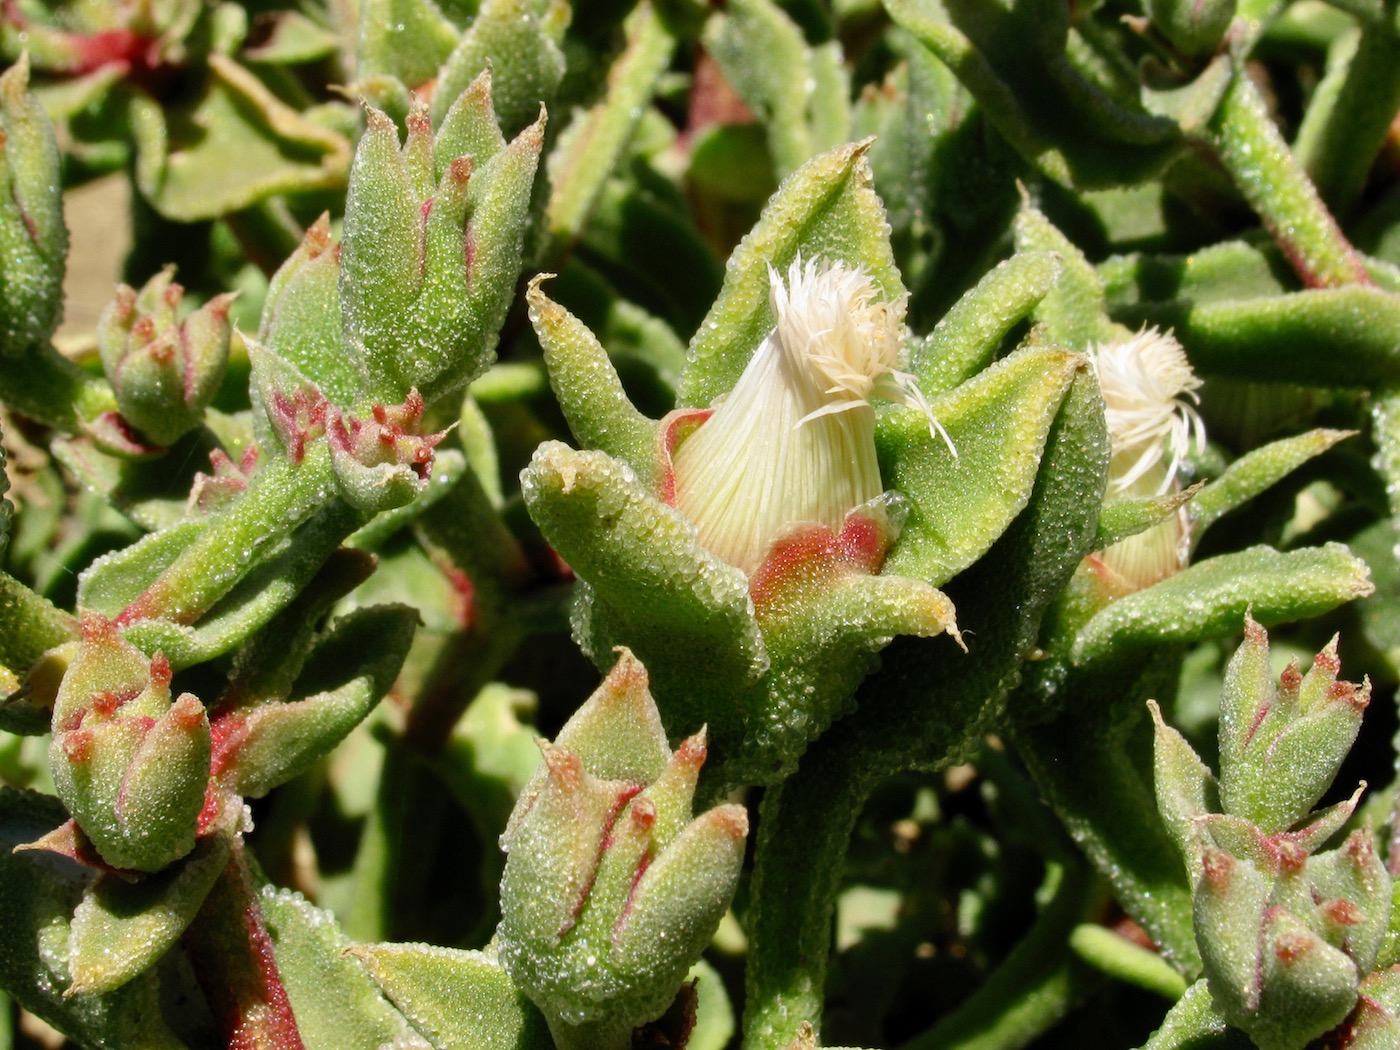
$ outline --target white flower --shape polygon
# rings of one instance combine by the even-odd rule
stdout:
[[[1201,382],[1192,369],[1179,342],[1171,335],[1145,328],[1123,342],[1097,346],[1091,349],[1104,399],[1112,454],[1109,471],[1109,492],[1115,496],[1140,497],[1163,496],[1180,488],[1177,476],[1193,441],[1198,451],[1205,446],[1204,424],[1193,406]],[[1180,571],[1188,563],[1190,551],[1189,520],[1183,507],[1173,516],[1096,554],[1093,559],[1111,590],[1123,595],[1147,587]]]
[[[1124,342],[1098,345],[1091,349],[1106,407],[1106,416],[1113,454],[1109,483],[1118,493],[1134,490],[1134,494],[1165,494],[1172,486],[1193,438],[1199,451],[1204,448],[1205,434],[1202,419],[1186,398],[1195,403],[1201,381],[1194,373],[1179,342],[1171,334],[1145,328]],[[1151,488],[1145,493],[1137,483],[1151,473]],[[1154,470],[1168,456],[1164,469]]]
[[[913,378],[896,367],[903,342],[905,300],[883,301],[868,273],[839,264],[797,259],[789,269],[787,283],[770,267],[770,301],[777,325],[758,347],[731,393],[717,405],[712,415],[674,450],[674,503],[697,527],[702,546],[751,574],[761,565],[773,541],[797,523],[817,523],[839,533],[849,512],[883,494],[875,447],[872,396],[907,406],[928,415],[931,428],[942,434]]]

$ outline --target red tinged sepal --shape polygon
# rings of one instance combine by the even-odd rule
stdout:
[[[202,703],[188,692],[171,701],[171,665],[160,653],[149,659],[121,636],[112,622],[90,611],[82,618],[82,637],[58,691],[54,707],[50,766],[58,794],[103,860],[113,867],[155,872],[193,849],[208,780],[211,744],[208,718]]]
[[[748,817],[742,806],[721,806],[695,818],[692,809],[697,778],[706,754],[703,730],[670,752],[648,689],[645,669],[624,649],[610,675],[561,731],[556,745],[543,744],[544,767],[521,797],[502,843],[508,854],[502,885],[502,921],[498,934],[501,964],[545,1015],[557,1045],[566,1050],[626,1050],[633,1028],[658,1018],[668,1007],[730,903],[743,857]]]
[[[375,405],[366,417],[358,417],[334,409],[327,425],[332,467],[342,496],[351,504],[368,515],[405,504],[424,491],[430,480],[435,448],[447,435],[446,431],[424,435],[421,428],[425,402],[414,388],[401,405]]]

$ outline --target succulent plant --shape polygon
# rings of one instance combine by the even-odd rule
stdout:
[[[5,0],[0,12],[0,1047],[25,1043],[39,1018],[81,1047],[189,1050],[218,1046],[358,1050],[811,1050],[832,1044],[968,1050],[1045,1044],[1297,1050],[1392,1047],[1400,1030],[1397,798],[1389,709],[1400,673],[1400,152],[1400,30],[1392,0],[1063,2],[567,0]]]

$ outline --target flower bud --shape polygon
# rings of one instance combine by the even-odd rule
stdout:
[[[50,122],[34,95],[28,91],[29,63],[27,54],[0,77],[0,261],[0,357],[19,355],[48,340],[62,318],[62,286],[68,243],[62,208],[59,155]]]
[[[1268,640],[1263,628],[1248,618],[1244,642],[1227,667],[1221,703],[1221,801],[1225,811],[1253,822],[1267,835],[1282,831],[1300,821],[1329,787],[1356,738],[1370,694],[1369,680],[1359,685],[1337,681],[1336,638],[1318,656],[1305,676],[1295,664],[1286,669],[1275,687],[1268,659]]]
[[[416,390],[412,390],[401,406],[374,406],[369,419],[361,419],[333,409],[327,430],[332,465],[343,497],[352,505],[369,515],[406,504],[427,487],[433,463],[433,449],[446,436],[446,432],[428,435],[419,434],[425,403]]]
[[[559,1046],[619,1050],[630,1046],[631,1029],[663,1014],[711,936],[732,897],[743,855],[748,819],[742,806],[724,805],[691,819],[696,777],[705,757],[704,731],[669,752],[641,665],[624,649],[608,678],[562,730],[555,745],[541,743],[545,764],[521,797],[502,841],[508,855],[501,891],[500,959],[512,979],[541,1009]],[[621,740],[632,740],[636,748],[619,747]]]
[[[231,328],[228,317],[232,294],[217,295],[180,323],[175,317],[184,289],[172,281],[173,269],[168,267],[149,281],[139,292],[126,285],[119,285],[117,295],[99,319],[97,333],[100,356],[123,417],[154,443],[167,446],[201,423],[205,409],[219,389],[227,360]]]
[[[295,365],[253,341],[247,341],[251,370],[251,392],[254,405],[254,420],[259,445],[280,449],[290,463],[300,465],[309,451],[324,435],[334,407],[315,383],[306,378]]]
[[[535,169],[542,145],[543,117],[510,144],[499,147],[486,136],[462,134],[462,123],[494,125],[488,99],[468,91],[444,120],[435,143],[426,108],[417,105],[407,116],[407,139],[401,148],[397,129],[388,116],[371,107],[351,171],[342,246],[340,291],[348,353],[364,380],[363,394],[388,402],[403,398],[414,388],[430,403],[474,379],[489,365],[497,334],[514,290]]]
[[[1393,886],[1369,830],[1356,830],[1338,850],[1314,855],[1352,816],[1361,794],[1316,813],[1307,812],[1331,782],[1356,730],[1338,712],[1350,709],[1357,720],[1368,689],[1338,683],[1335,643],[1324,650],[1306,677],[1290,666],[1279,689],[1273,686],[1264,629],[1249,618],[1245,641],[1227,668],[1220,725],[1221,775],[1218,794],[1224,813],[1208,812],[1217,786],[1183,737],[1164,725],[1155,704],[1157,800],[1195,885],[1193,926],[1215,1011],[1266,1050],[1299,1050],[1346,1018],[1356,1006],[1360,979],[1374,968],[1390,925]]]
[[[1177,474],[1191,444],[1204,447],[1204,427],[1198,414],[1184,399],[1195,400],[1200,381],[1195,375],[1180,344],[1171,335],[1145,328],[1132,338],[1116,343],[1098,345],[1091,350],[1101,388],[1112,451],[1109,472],[1108,497],[1159,497],[1178,490]],[[1167,519],[1090,557],[1115,598],[1147,587],[1185,568],[1190,550],[1190,531],[1184,507]]]
[[[362,380],[344,349],[339,288],[340,270],[340,246],[332,241],[329,217],[323,214],[308,228],[302,242],[270,279],[258,331],[258,342],[313,380],[332,402],[343,407],[353,404],[359,393]]]
[[[188,693],[171,702],[169,662],[159,654],[150,660],[119,634],[111,621],[89,612],[82,620],[82,641],[55,698],[50,764],[57,793],[106,863],[117,868],[156,872],[192,850],[209,777],[211,747],[209,723],[203,704]]]
[[[796,259],[789,270],[787,283],[770,267],[771,303],[777,325],[755,352],[733,390],[710,412],[678,412],[663,432],[673,447],[670,477],[662,483],[675,506],[698,527],[700,545],[753,576],[776,541],[796,525],[817,524],[839,535],[850,512],[879,498],[884,490],[876,453],[872,396],[896,402],[927,414],[932,428],[938,428],[912,376],[897,369],[902,348],[904,301],[881,301],[871,277],[859,269]]]

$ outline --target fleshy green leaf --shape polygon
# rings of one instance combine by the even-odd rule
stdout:
[[[1340,288],[1313,289],[1270,297],[1207,302],[1178,301],[1147,304],[1123,311],[1123,315],[1173,330],[1184,346],[1188,347],[1193,365],[1203,374],[1334,387],[1372,388],[1392,385],[1400,375],[1400,297],[1377,288],[1354,285]]]
[[[1081,188],[1120,182],[1154,174],[1173,158],[1180,146],[1180,134],[1174,122],[1150,115],[1141,107],[1113,95],[1076,65],[1077,53],[1069,44],[1070,12],[1058,4],[1038,1],[1005,6],[928,0],[885,0],[892,18],[952,69],[977,100],[990,122],[1023,157],[1056,182]]]
[[[796,170],[819,150],[828,149],[849,138],[849,89],[835,49],[828,45],[809,47],[801,30],[781,7],[769,0],[737,0],[712,17],[705,31],[705,43],[729,82],[765,128],[776,175],[780,178]]]
[[[1065,350],[1021,350],[931,403],[934,414],[957,448],[956,459],[920,414],[902,410],[881,415],[876,424],[884,481],[910,499],[910,514],[886,561],[884,573],[911,576],[939,586],[976,560],[1006,528],[1028,500],[1037,475],[1040,452],[1071,382],[1085,365],[1085,358]]]
[[[565,244],[575,239],[584,227],[603,183],[616,167],[653,95],[657,81],[669,62],[676,41],[649,3],[640,3],[626,21],[627,44],[610,71],[605,99],[577,116],[566,131],[548,163],[552,189],[545,219],[552,236]]]
[[[1001,263],[981,279],[976,286],[959,299],[916,350],[910,367],[924,393],[930,396],[950,390],[989,366],[1007,333],[1039,304],[1056,284],[1062,270],[1056,248],[1049,251],[1023,251]]]
[[[0,980],[20,1004],[93,1050],[120,1050],[137,1046],[154,1050],[184,1050],[184,1045],[171,1034],[162,1017],[155,975],[142,976],[111,993],[65,998],[62,993],[68,982],[66,959],[70,917],[93,873],[68,859],[43,851],[12,852],[14,846],[33,841],[62,824],[68,817],[56,799],[38,793],[0,787],[0,941]]]
[[[527,997],[516,988],[505,971],[484,953],[416,944],[381,944],[351,947],[350,953],[367,971],[383,993],[436,1050],[553,1050],[545,1021]]]
[[[351,944],[330,913],[315,907],[297,893],[268,885],[262,888],[258,898],[276,958],[277,969],[291,1005],[306,1050],[344,1050],[390,1044],[408,1050],[427,1050],[425,1043],[417,1037],[401,1013],[385,999],[357,963],[346,954]]]
[[[229,750],[218,778],[234,793],[255,799],[300,773],[339,744],[391,688],[406,658],[417,620],[416,611],[407,607],[375,606],[353,612],[337,620],[309,654],[297,685],[297,699],[271,699],[221,713],[215,724],[228,735],[221,745]]]
[[[1114,602],[1091,619],[1078,633],[1073,648],[1073,661],[1080,666],[1115,657],[1122,659],[1137,647],[1226,636],[1235,632],[1250,608],[1256,620],[1265,625],[1312,617],[1372,591],[1367,566],[1340,544],[1330,543],[1323,547],[1281,552],[1263,546],[1213,558],[1192,566],[1154,586]]]
[[[184,222],[214,218],[249,206],[275,194],[343,186],[350,161],[349,145],[341,135],[311,121],[274,95],[253,74],[222,54],[208,56],[209,78],[193,103],[168,111],[145,109],[147,123],[163,122],[158,132],[152,127],[144,138],[138,137],[137,181],[144,194],[165,217]]]

